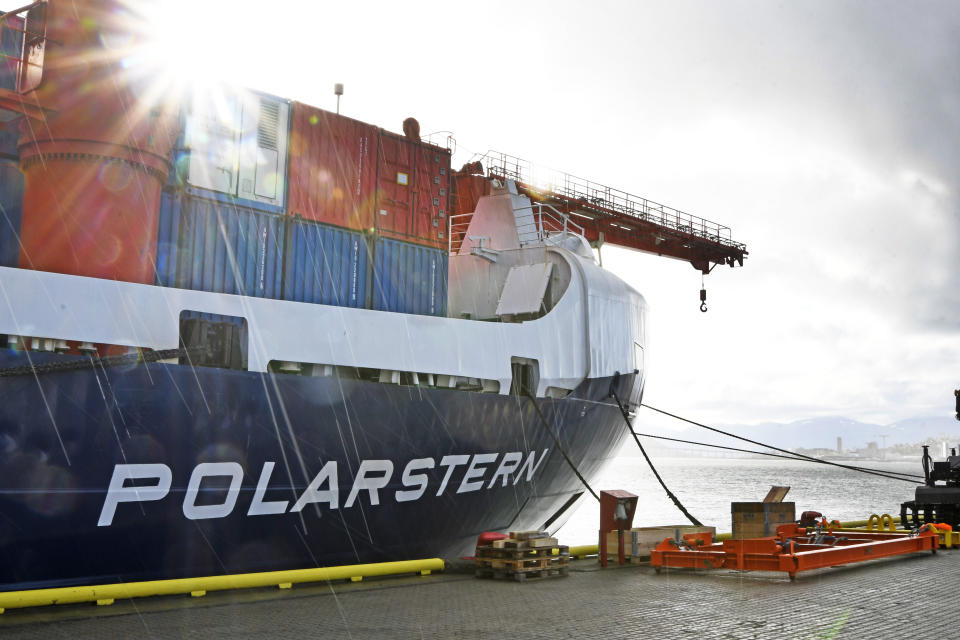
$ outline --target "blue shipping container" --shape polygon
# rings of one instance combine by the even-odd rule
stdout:
[[[299,219],[291,219],[287,248],[283,298],[287,300],[312,303],[359,308],[367,306],[367,294],[369,287],[369,260],[366,239],[361,233]]]
[[[284,217],[240,206],[164,190],[161,199],[157,259],[157,283],[162,286],[278,299],[282,293],[283,251],[286,221]]]
[[[377,310],[426,315],[445,316],[447,305],[447,280],[448,256],[446,250],[422,246],[385,238],[378,238],[374,244],[374,283],[373,308]]]
[[[24,179],[17,162],[6,160],[0,160],[0,266],[11,267],[17,267],[19,258],[20,246],[19,236],[21,225]]]

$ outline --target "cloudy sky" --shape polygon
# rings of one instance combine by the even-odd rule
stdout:
[[[911,416],[951,414],[953,388],[960,386],[960,199],[960,2],[835,1],[367,3],[273,2],[265,13],[262,4],[206,0],[189,4],[194,20],[184,21],[172,2],[161,3],[172,20],[159,30],[171,63],[188,62],[192,73],[203,73],[333,109],[332,84],[345,83],[342,113],[399,131],[406,116],[418,117],[423,132],[453,130],[458,144],[455,163],[466,162],[474,152],[496,149],[653,199],[729,226],[751,253],[744,269],[719,268],[706,279],[710,312],[699,313],[700,274],[685,263],[604,247],[603,263],[634,285],[651,303],[651,367],[646,402],[693,417],[724,424],[838,415],[884,423]]]

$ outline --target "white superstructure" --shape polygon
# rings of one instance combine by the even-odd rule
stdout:
[[[180,313],[190,311],[240,317],[247,322],[247,370],[265,372],[278,363],[296,363],[304,375],[330,375],[339,368],[379,369],[381,383],[409,382],[454,388],[464,384],[486,392],[509,394],[517,363],[531,368],[537,396],[563,397],[586,379],[643,370],[645,301],[639,293],[597,265],[584,239],[573,232],[528,234],[522,243],[518,225],[534,218],[515,214],[531,204],[508,187],[503,193],[481,199],[467,235],[472,240],[450,259],[449,317],[441,318],[186,290],[19,269],[0,268],[0,334],[167,350],[180,347]]]

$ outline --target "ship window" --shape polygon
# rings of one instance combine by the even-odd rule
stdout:
[[[446,169],[443,167],[442,166],[439,170],[440,175],[446,175]]]
[[[440,183],[440,179],[439,176],[434,176],[433,179],[434,184],[438,184]]]
[[[433,205],[435,206],[439,206],[440,203],[439,198],[434,197],[433,200]]]
[[[235,369],[247,369],[247,321],[243,317],[204,313],[196,311],[185,310],[180,313],[180,339],[181,347],[188,351],[179,360],[179,364]]]
[[[367,381],[378,382],[380,381],[380,369],[358,367],[357,369],[358,375],[358,379]]]

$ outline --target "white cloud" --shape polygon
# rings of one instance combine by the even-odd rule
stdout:
[[[426,2],[346,4],[277,2],[263,15],[260,5],[206,1],[212,12],[236,17],[183,34],[182,45],[202,41],[232,73],[258,88],[332,108],[332,83],[345,82],[344,113],[396,130],[409,114],[420,119],[424,132],[452,128],[460,141],[459,161],[491,147],[622,188],[732,227],[735,238],[747,241],[751,255],[744,270],[722,268],[707,278],[709,314],[698,313],[699,274],[683,263],[604,248],[604,262],[646,295],[652,304],[652,363],[647,400],[715,422],[753,422],[840,413],[871,420],[950,411],[949,390],[958,384],[960,353],[960,212],[956,177],[960,174],[960,38],[960,4],[953,2],[698,2],[486,3],[476,6]]]

